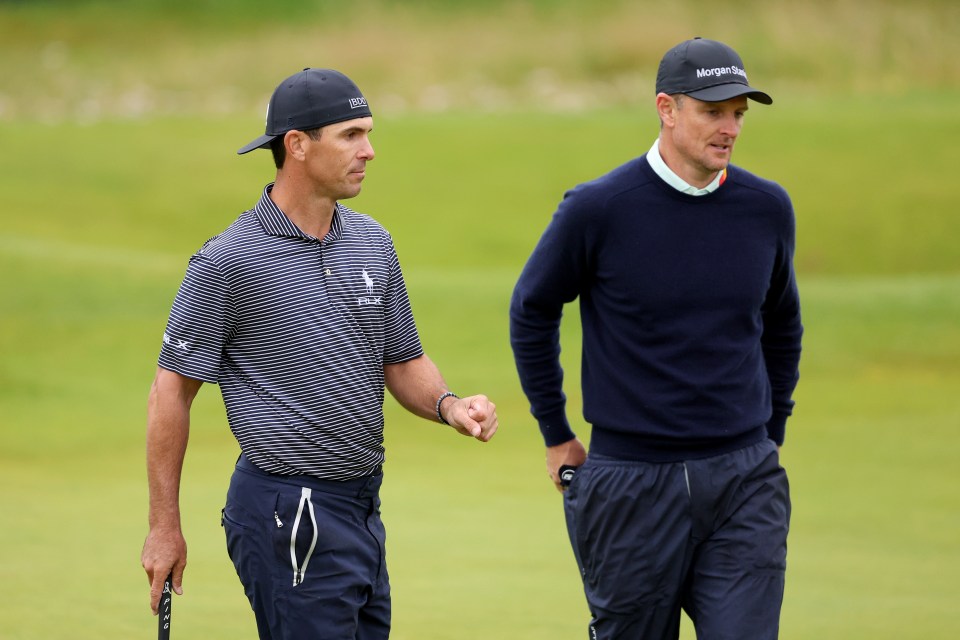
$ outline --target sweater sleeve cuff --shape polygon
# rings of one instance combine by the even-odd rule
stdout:
[[[788,414],[774,413],[770,420],[767,422],[766,427],[769,438],[775,442],[779,446],[783,445],[785,437],[785,428]]]
[[[539,427],[543,436],[545,444],[548,447],[559,445],[574,439],[576,436],[570,426],[564,413],[561,412],[557,414],[543,417],[539,421]]]

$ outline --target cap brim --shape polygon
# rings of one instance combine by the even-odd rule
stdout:
[[[262,135],[238,150],[237,153],[238,155],[247,153],[256,149],[264,148],[268,148],[273,139],[278,136],[266,135]]]
[[[744,84],[736,83],[729,83],[709,87],[695,91],[689,92],[685,92],[685,94],[696,99],[707,102],[719,102],[745,95],[750,99],[763,104],[769,105],[773,103],[772,98],[767,94]]]

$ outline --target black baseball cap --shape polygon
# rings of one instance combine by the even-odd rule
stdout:
[[[743,95],[762,104],[772,104],[773,100],[769,95],[750,86],[740,56],[729,46],[721,42],[697,37],[683,42],[668,50],[660,62],[656,83],[656,93],[683,94],[707,102],[719,102]]]
[[[373,116],[366,100],[355,83],[342,73],[331,69],[306,68],[286,79],[274,90],[267,109],[265,134],[259,137],[238,150],[237,154],[244,154],[258,148],[269,148],[271,141],[291,130],[308,130],[352,119]]]

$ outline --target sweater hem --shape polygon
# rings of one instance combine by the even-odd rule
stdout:
[[[614,430],[595,425],[592,430],[590,442],[590,452],[617,459],[648,462],[675,462],[686,460],[707,458],[727,453],[750,446],[768,438],[766,426],[762,425],[753,428],[744,433],[716,439],[686,439],[660,438]]]

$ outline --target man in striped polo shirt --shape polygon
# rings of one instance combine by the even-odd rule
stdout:
[[[277,168],[275,181],[265,187],[258,203],[193,255],[169,316],[148,407],[147,462],[150,497],[149,531],[141,558],[151,584],[151,608],[156,613],[164,579],[172,571],[174,590],[180,595],[187,548],[181,531],[178,496],[192,402],[203,382],[220,385],[230,427],[242,448],[222,515],[229,553],[254,611],[261,638],[387,638],[390,630],[390,595],[378,494],[382,476],[385,387],[409,412],[450,425],[460,433],[487,442],[498,428],[495,406],[483,394],[461,398],[450,392],[437,368],[422,350],[392,238],[378,222],[339,203],[358,194],[374,151],[368,138],[374,121],[366,100],[352,80],[332,69],[305,69],[281,82],[269,103],[265,134],[239,150],[271,149]]]

